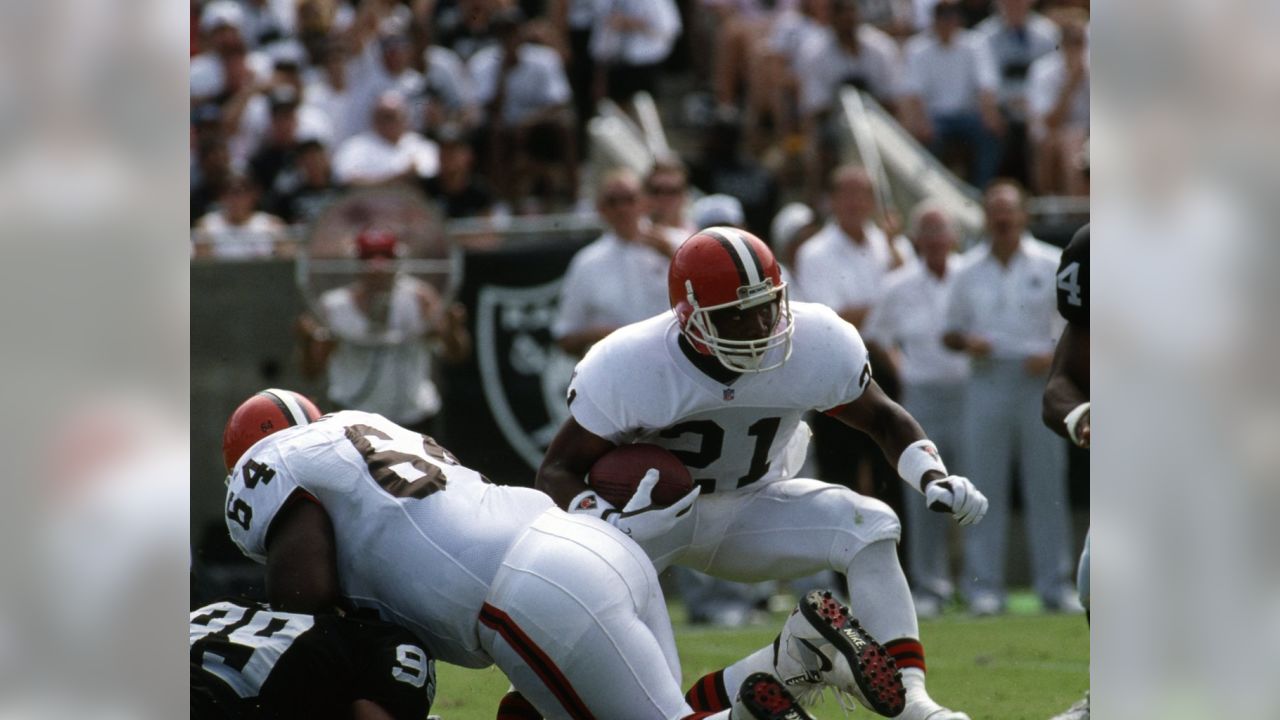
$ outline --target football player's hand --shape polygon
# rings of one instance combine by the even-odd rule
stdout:
[[[651,494],[659,479],[659,471],[652,467],[644,475],[631,498],[618,514],[607,514],[604,518],[637,541],[642,541],[663,535],[673,529],[681,517],[686,514],[699,495],[701,488],[696,487],[682,498],[669,506],[655,506],[652,501]]]
[[[988,508],[988,500],[972,483],[969,479],[959,476],[951,475],[928,484],[925,489],[926,505],[933,511],[951,513],[960,525],[971,525],[981,520]]]

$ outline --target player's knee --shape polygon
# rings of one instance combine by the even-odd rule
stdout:
[[[831,557],[832,568],[842,572],[851,563],[853,555],[872,543],[889,540],[896,543],[901,535],[901,523],[893,509],[882,501],[857,494],[845,488],[831,491],[823,504],[831,514],[828,520],[832,526],[842,528],[832,548]]]

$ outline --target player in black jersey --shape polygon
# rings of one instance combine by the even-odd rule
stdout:
[[[190,615],[191,717],[200,720],[218,718],[277,720],[295,719],[422,720],[427,716],[435,691],[434,662],[411,632],[386,622],[333,615],[311,615],[273,611],[264,604],[229,599],[197,609]]]
[[[1063,253],[1057,275],[1057,306],[1067,325],[1058,343],[1043,398],[1043,420],[1050,429],[1081,447],[1088,448],[1090,443],[1089,391],[1090,387],[1089,280],[1089,225],[1085,224],[1074,236]],[[1081,601],[1087,611],[1090,606],[1089,585],[1089,540],[1087,536],[1078,571],[1077,583]],[[1086,720],[1089,716],[1089,696],[1073,705],[1052,720]]]

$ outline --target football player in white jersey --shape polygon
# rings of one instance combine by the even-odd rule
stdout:
[[[805,719],[785,687],[772,675],[747,676],[736,689],[732,710],[696,712],[685,701],[672,629],[654,567],[641,548],[624,535],[633,520],[649,527],[674,524],[697,500],[697,489],[670,507],[654,509],[649,498],[658,476],[651,474],[613,522],[563,512],[538,490],[494,485],[426,436],[409,431],[376,414],[348,410],[323,416],[308,399],[292,391],[271,389],[249,398],[233,412],[223,436],[224,459],[229,470],[226,515],[230,536],[246,555],[266,565],[266,590],[271,606],[284,612],[323,613],[348,604],[371,609],[419,637],[432,658],[467,667],[499,666],[532,710],[548,718],[634,718],[638,720]],[[865,705],[889,714],[902,708],[906,692],[892,659],[829,593],[813,592],[786,623],[789,643],[782,664],[853,693]],[[819,664],[815,651],[835,661]]]
[[[918,423],[874,382],[859,332],[826,306],[789,301],[776,259],[765,244],[747,231],[715,226],[689,237],[675,253],[668,272],[671,312],[620,329],[594,346],[578,365],[567,395],[571,414],[552,441],[538,474],[537,485],[564,508],[614,519],[617,511],[587,488],[583,479],[596,459],[620,443],[645,442],[667,447],[684,461],[702,492],[692,509],[672,527],[635,525],[630,532],[661,570],[674,563],[737,581],[795,578],[830,569],[846,574],[851,607],[874,637],[886,639],[907,684],[907,706],[900,717],[915,720],[967,720],[968,715],[941,707],[928,696],[924,682],[924,653],[908,585],[895,550],[901,532],[898,518],[885,503],[826,482],[792,477],[803,461],[809,433],[800,416],[811,409],[821,410],[870,435],[908,483],[932,509],[951,513],[964,526],[981,520],[988,502],[968,479],[950,474]],[[770,647],[704,680],[730,689],[750,672],[773,672],[792,683]],[[696,710],[719,708],[689,696]]]

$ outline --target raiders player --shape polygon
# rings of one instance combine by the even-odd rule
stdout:
[[[1057,276],[1057,308],[1067,324],[1057,346],[1043,398],[1043,420],[1050,429],[1081,447],[1088,448],[1090,444],[1090,380],[1089,279],[1089,224],[1075,234],[1062,255]],[[1088,612],[1090,605],[1089,562],[1090,541],[1088,536],[1078,565],[1077,584],[1081,602]],[[1089,716],[1089,700],[1087,695],[1053,720],[1086,720]]]
[[[690,512],[672,527],[637,528],[633,534],[660,570],[674,563],[737,581],[796,578],[830,568],[848,576],[850,604],[874,637],[891,639],[885,645],[895,657],[908,689],[903,719],[958,720],[969,716],[941,707],[928,696],[924,682],[924,656],[909,588],[895,551],[900,532],[899,519],[885,503],[818,480],[792,477],[803,461],[809,435],[801,415],[816,408],[872,436],[906,482],[935,510],[949,512],[964,526],[981,520],[988,502],[969,480],[950,474],[916,420],[884,394],[872,377],[865,346],[857,330],[824,305],[789,302],[776,258],[762,241],[744,230],[715,226],[691,236],[677,251],[669,267],[670,313],[622,328],[595,345],[577,367],[567,395],[571,414],[551,443],[537,477],[537,486],[571,511],[607,514],[614,510],[584,486],[584,478],[595,460],[619,443],[651,442],[672,450],[689,467],[702,493]],[[706,682],[732,688],[752,671],[772,672],[806,691],[804,678],[787,677],[770,647],[708,678]],[[695,709],[716,709],[720,704],[693,702]]]
[[[236,599],[213,603],[190,613],[191,717],[201,720],[219,718],[305,719],[422,720],[430,709],[435,689],[434,662],[412,634],[400,627],[375,620],[278,612],[260,604]]]
[[[383,618],[412,630],[433,658],[474,669],[496,664],[534,709],[547,718],[785,718],[795,702],[775,678],[740,680],[733,713],[697,713],[684,702],[672,629],[654,567],[639,546],[626,537],[634,520],[650,526],[674,524],[698,496],[697,489],[671,507],[655,510],[649,498],[658,476],[651,474],[613,522],[562,512],[539,490],[494,485],[428,438],[372,413],[345,411],[323,416],[308,399],[291,391],[271,389],[251,397],[233,412],[223,436],[224,459],[229,470],[226,515],[231,538],[247,556],[266,564],[266,590],[273,607],[292,612],[320,612],[344,602],[377,610]],[[862,702],[885,711],[900,707],[904,690],[891,658],[838,603],[816,592],[787,623],[787,634],[798,639],[784,649],[794,673],[815,670],[822,681],[852,687]],[[804,648],[818,648],[836,662],[819,664]]]

